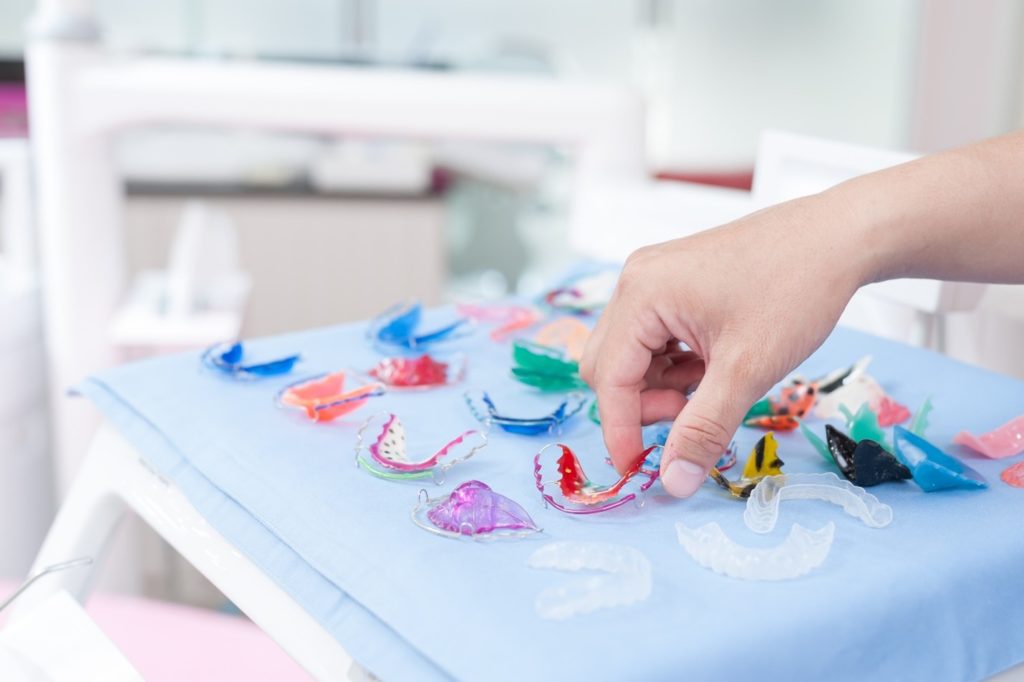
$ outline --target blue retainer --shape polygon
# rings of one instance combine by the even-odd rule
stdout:
[[[987,488],[987,483],[981,474],[958,459],[944,452],[920,436],[898,425],[894,429],[894,454],[911,471],[914,482],[926,492],[931,492],[948,489],[972,489]]]
[[[422,321],[422,306],[419,302],[410,304],[399,304],[382,313],[370,326],[368,334],[372,345],[395,348],[405,351],[423,352],[435,345],[462,337],[467,331],[468,319],[461,318],[437,329],[417,335],[416,332]]]
[[[565,400],[551,413],[542,417],[528,418],[513,417],[500,414],[492,400],[486,392],[480,392],[480,400],[485,407],[486,413],[478,409],[470,393],[465,394],[464,398],[471,411],[478,420],[486,424],[495,424],[507,432],[522,435],[532,436],[547,433],[563,423],[582,410],[588,399],[581,393],[573,393]]]
[[[219,373],[237,379],[254,379],[278,376],[289,373],[301,357],[297,354],[265,362],[242,364],[245,355],[242,343],[237,342],[224,349],[227,344],[220,344],[210,347],[202,354],[201,359],[204,366]]]

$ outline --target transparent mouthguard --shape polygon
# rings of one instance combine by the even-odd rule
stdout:
[[[542,591],[535,600],[535,610],[542,619],[561,620],[605,608],[630,605],[648,598],[651,591],[651,564],[640,551],[628,546],[597,542],[558,541],[544,545],[531,555],[527,562],[530,567],[540,569],[551,569],[574,572],[586,570],[601,572],[596,575],[581,576]]]
[[[676,524],[679,542],[693,559],[702,566],[716,573],[741,580],[768,581],[792,579],[808,573],[822,564],[829,554],[833,541],[835,526],[833,522],[814,532],[797,524],[793,525],[788,537],[778,546],[767,548],[753,548],[740,545],[729,538],[717,523],[711,522],[694,530],[681,523]]]
[[[893,521],[893,511],[890,506],[880,502],[875,496],[831,473],[798,473],[765,477],[755,488],[748,499],[744,514],[744,520],[748,528],[757,533],[770,533],[774,528],[778,519],[780,503],[784,500],[823,500],[841,507],[846,513],[859,519],[871,528],[883,528]]]

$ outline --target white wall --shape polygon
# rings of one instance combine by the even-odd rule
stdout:
[[[224,52],[240,55],[256,52],[310,56],[329,56],[337,53],[344,36],[345,2],[340,0],[174,0],[98,0],[99,11],[104,20],[104,40],[118,48],[144,47],[183,51]]]
[[[911,83],[922,0],[655,0],[661,19],[652,26],[640,16],[652,0],[374,0],[363,0],[364,20],[359,24],[378,52],[390,58],[439,58],[472,68],[540,65],[530,54],[547,60],[564,76],[634,82],[653,99],[658,118],[650,143],[652,158],[658,167],[723,168],[751,166],[760,130],[771,127],[884,147],[904,147],[908,144]],[[99,0],[106,42],[117,47],[247,54],[257,52],[325,57],[344,53],[355,37],[351,3],[340,0]],[[1,0],[0,5],[0,51],[19,44],[18,35],[31,0]]]
[[[104,41],[115,47],[178,50],[229,51],[240,54],[255,51],[314,56],[335,54],[348,32],[346,4],[343,0],[163,0],[95,0],[102,20]],[[20,53],[24,44],[23,27],[35,4],[34,0],[0,0],[0,54]]]
[[[910,125],[911,145],[918,152],[932,152],[1004,133],[1021,124],[1022,62],[1024,55],[1021,38],[1024,33],[1024,4],[1017,0],[978,0],[968,3],[957,0],[930,0],[923,5],[921,13],[922,36],[912,97],[914,104]]]
[[[907,144],[907,121],[916,35],[917,0],[786,0],[782,1],[734,0],[727,2],[684,0],[677,3],[672,34],[674,77],[671,86],[672,133],[655,143],[654,158],[662,164],[729,166],[750,164],[761,131],[769,127],[876,146],[901,148]]]
[[[0,0],[0,56],[20,54],[24,41],[23,35],[25,22],[34,6],[34,0]]]
[[[668,124],[655,126],[649,149],[656,167],[734,168],[752,165],[759,133],[766,128],[776,128],[884,147],[905,147],[908,141],[909,96],[915,57],[920,0],[668,0],[662,3],[660,23],[646,31],[639,10],[646,3],[618,0],[596,3],[589,0],[520,0],[515,3],[473,0],[378,0],[377,38],[390,51],[406,49],[414,43],[429,47],[428,54],[471,63],[491,47],[510,44],[547,46],[563,73],[635,82],[642,86]],[[666,44],[651,47],[652,39]]]

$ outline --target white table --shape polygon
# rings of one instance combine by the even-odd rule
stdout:
[[[113,428],[106,424],[99,430],[35,561],[33,572],[72,557],[91,556],[101,564],[103,551],[119,520],[130,510],[134,512],[318,680],[342,680],[362,671],[341,645],[273,581],[210,526],[176,486],[154,473],[130,444]],[[30,614],[54,594],[64,589],[81,602],[87,596],[91,583],[90,569],[78,569],[48,576],[31,587],[12,605],[12,622]]]

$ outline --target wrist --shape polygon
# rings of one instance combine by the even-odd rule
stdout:
[[[887,198],[883,188],[873,187],[871,175],[847,181],[816,195],[826,212],[831,238],[836,239],[842,253],[842,260],[836,265],[848,270],[854,289],[873,283],[899,277],[900,262],[894,256],[900,252],[898,245],[899,232],[887,207]]]

